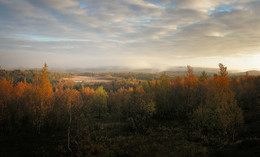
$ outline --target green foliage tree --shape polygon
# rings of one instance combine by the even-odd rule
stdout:
[[[200,74],[202,75],[199,77],[200,81],[203,81],[208,79],[209,78],[208,74],[204,71]]]
[[[145,133],[150,124],[149,124],[151,119],[155,113],[156,109],[155,108],[155,104],[153,100],[148,97],[146,97],[146,94],[142,86],[140,86],[135,88],[134,88],[132,94],[131,92],[130,98],[128,103],[129,107],[128,108],[129,112],[128,123],[129,121],[130,130],[136,131],[140,133]]]
[[[88,87],[82,87],[80,91],[83,102],[83,106],[82,110],[84,114],[84,115],[86,118],[90,117],[91,111],[91,106],[93,103],[95,92],[94,90]]]
[[[102,115],[106,114],[108,112],[107,99],[107,94],[105,90],[104,90],[102,86],[98,87],[93,98],[92,111],[96,113],[97,113],[99,119],[100,119]]]
[[[172,105],[170,101],[170,91],[171,89],[169,77],[165,73],[161,75],[160,80],[157,81],[155,87],[155,91],[156,99],[155,97],[156,105],[156,113],[158,117],[163,119],[167,119],[171,118],[172,114]]]
[[[227,77],[228,76],[227,67],[226,67],[221,63],[219,63],[219,67],[220,71],[219,69],[219,75],[222,77]]]

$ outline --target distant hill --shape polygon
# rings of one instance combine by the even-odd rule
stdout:
[[[218,73],[218,69],[216,68],[210,68],[196,67],[192,67],[193,69],[193,71],[196,76],[200,76],[203,71],[204,71],[210,76],[211,76],[216,73]],[[168,69],[170,70],[159,72],[161,73],[165,73],[169,75],[185,75],[187,72],[187,67],[181,66],[183,67],[175,67]]]
[[[164,71],[159,73],[166,73],[168,75],[186,75],[187,72],[185,71]],[[193,72],[195,76],[200,76],[201,75],[203,71],[195,71]],[[208,76],[212,76],[216,73],[218,72],[213,73],[215,72],[210,72],[205,70],[205,72],[206,72]]]
[[[88,72],[97,73],[116,72],[132,72],[149,73],[156,73],[161,71],[157,69],[148,68],[136,69],[126,67],[116,66],[112,66],[110,67],[106,67],[90,68],[80,68],[64,69],[52,69],[52,70],[65,72],[76,73],[84,73]]]
[[[117,66],[113,66],[109,67],[89,68],[82,68],[62,69],[50,69],[53,71],[57,71],[73,73],[88,73],[86,72],[94,73],[98,73],[117,72],[127,72],[146,73],[158,73],[160,74],[165,73],[169,75],[185,75],[187,71],[187,67],[185,66],[168,67],[163,69],[155,68],[147,68],[137,69],[125,67]],[[213,74],[218,74],[219,69],[217,68],[197,67],[192,67],[195,75],[199,77],[204,70],[209,76],[215,75]],[[234,70],[232,71],[228,70],[230,76],[237,76],[246,75],[246,71],[244,72],[239,72]],[[250,71],[248,71],[249,75],[260,75],[260,71],[254,70]]]
[[[235,73],[230,73],[230,75],[238,75],[236,76],[246,75],[246,72],[248,72],[249,75],[251,75],[255,76],[260,75],[260,71],[255,70],[251,70],[251,71],[241,72]]]
[[[232,76],[241,76],[246,75],[246,72],[248,72],[249,75],[256,76],[260,75],[260,71],[254,70],[252,71],[238,72],[229,72],[228,70],[229,75]],[[203,71],[205,71],[208,75],[209,76],[213,76],[214,74],[218,74],[218,69],[215,71],[213,71],[205,69],[206,70],[194,70],[194,75],[199,76],[200,76]],[[186,71],[164,71],[159,73],[166,73],[168,75],[185,75],[186,73]]]

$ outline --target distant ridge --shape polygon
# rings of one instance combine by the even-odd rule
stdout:
[[[168,67],[163,69],[155,68],[145,68],[137,69],[125,67],[117,66],[111,66],[109,67],[89,68],[81,68],[61,69],[51,69],[51,71],[56,71],[74,73],[88,73],[86,72],[94,73],[98,73],[117,72],[127,72],[146,73],[157,73],[162,74],[160,73],[165,73],[169,75],[185,75],[188,67],[184,66]],[[217,74],[219,69],[217,68],[197,67],[192,67],[195,75],[198,76],[204,71],[210,76]],[[228,70],[230,76],[235,76],[246,75],[246,72],[248,72],[249,75],[255,75],[253,76],[260,75],[260,71],[254,70],[253,70],[243,72],[239,72],[235,70]]]
[[[244,72],[235,73],[231,73],[231,75],[246,75],[246,72],[248,72],[249,75],[251,75],[255,76],[260,75],[260,71],[255,70],[252,70]]]

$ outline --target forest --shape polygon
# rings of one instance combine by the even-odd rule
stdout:
[[[204,156],[260,156],[260,76],[252,76],[248,74],[239,76],[229,76],[226,65],[219,63],[219,73],[209,76],[206,72],[202,72],[200,76],[195,76],[191,66],[187,66],[187,71],[185,75],[179,75],[169,76],[165,74],[150,74],[112,73],[110,77],[117,77],[108,83],[85,84],[62,80],[63,77],[72,77],[70,73],[49,72],[47,64],[39,71],[35,70],[16,71],[0,70],[0,157],[11,156],[71,156],[75,157],[82,156]],[[88,72],[89,76],[94,74]]]

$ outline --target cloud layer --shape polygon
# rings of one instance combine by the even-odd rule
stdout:
[[[45,60],[52,67],[83,67],[116,66],[128,66],[138,68],[161,66],[183,65],[190,64],[193,66],[217,66],[218,62],[224,62],[224,64],[234,69],[260,69],[260,63],[255,59],[260,59],[260,0],[254,0],[142,0],[20,0],[0,0],[0,65],[5,68],[24,67],[40,67]]]

